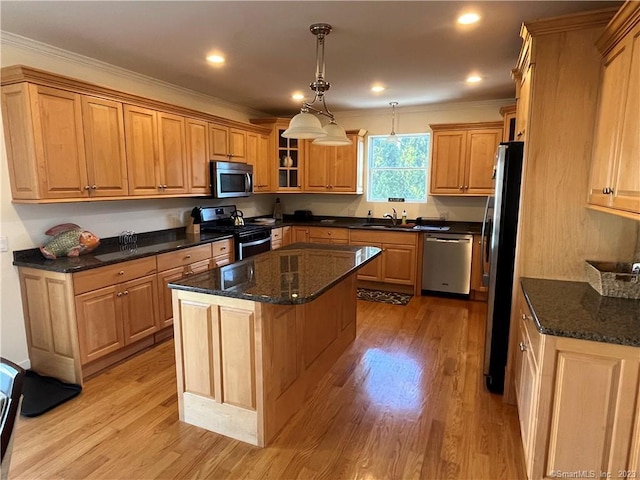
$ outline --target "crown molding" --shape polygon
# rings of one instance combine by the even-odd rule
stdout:
[[[396,106],[396,112],[405,114],[410,113],[419,113],[437,111],[450,111],[463,109],[486,108],[490,108],[495,107],[497,112],[501,108],[514,103],[515,97],[514,98],[498,99],[494,100],[442,103],[430,104],[402,107]],[[362,116],[385,115],[389,115],[390,107],[373,109],[349,110],[342,111],[334,110],[333,113],[342,117],[355,117]]]
[[[64,61],[103,72],[115,76],[141,83],[150,84],[169,91],[190,97],[197,101],[205,101],[218,106],[234,110],[251,117],[264,117],[267,113],[227,101],[218,97],[214,97],[151,77],[141,74],[89,57],[78,54],[47,44],[25,37],[8,32],[0,30],[0,44],[11,46],[36,53],[42,56]]]

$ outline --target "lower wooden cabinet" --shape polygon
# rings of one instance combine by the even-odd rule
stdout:
[[[309,243],[310,234],[309,236],[310,231],[310,227],[306,226],[291,226],[291,242],[294,243],[300,242],[305,243]]]
[[[171,293],[166,283],[233,261],[233,241],[229,239],[212,243],[74,273],[61,273],[23,267],[18,268],[31,368],[44,375],[53,376],[64,381],[81,384],[85,378],[172,335],[172,316]]]
[[[349,230],[344,228],[316,227],[309,227],[309,243],[334,244],[338,244],[349,245]]]
[[[418,253],[419,238],[417,233],[384,231],[362,230],[355,229],[350,231],[350,245],[373,246],[383,249],[382,254],[367,265],[358,271],[358,280],[388,284],[413,287],[414,294],[418,294],[419,289],[418,274],[419,268]]]
[[[291,243],[291,231],[292,227],[286,226],[272,229],[271,237],[272,239],[272,250],[280,248],[290,244]]]
[[[520,318],[518,349],[515,365],[515,388],[528,479],[545,479],[558,478],[562,472],[594,472],[592,478],[628,478],[640,471],[640,348],[540,334],[535,327],[532,314],[521,291],[517,299]]]

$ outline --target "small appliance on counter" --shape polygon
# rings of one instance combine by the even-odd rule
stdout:
[[[295,210],[293,216],[294,221],[309,221],[313,220],[313,215],[311,211],[309,210]]]
[[[200,232],[233,233],[236,260],[241,260],[251,256],[271,250],[271,230],[269,227],[257,225],[244,225],[243,213],[237,209],[235,205],[212,207],[194,207],[191,213],[195,224],[199,225]]]

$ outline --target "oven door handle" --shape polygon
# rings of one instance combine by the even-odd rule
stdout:
[[[249,247],[259,245],[271,241],[271,237],[269,235],[269,237],[251,242],[247,243],[241,242],[240,243],[244,249],[244,247]]]

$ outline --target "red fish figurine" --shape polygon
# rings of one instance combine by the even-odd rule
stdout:
[[[70,223],[55,226],[46,231],[45,234],[54,237],[45,244],[39,248],[44,257],[48,259],[56,259],[63,256],[73,257],[90,252],[96,248],[100,243],[100,239],[89,231],[83,229],[77,225]]]

